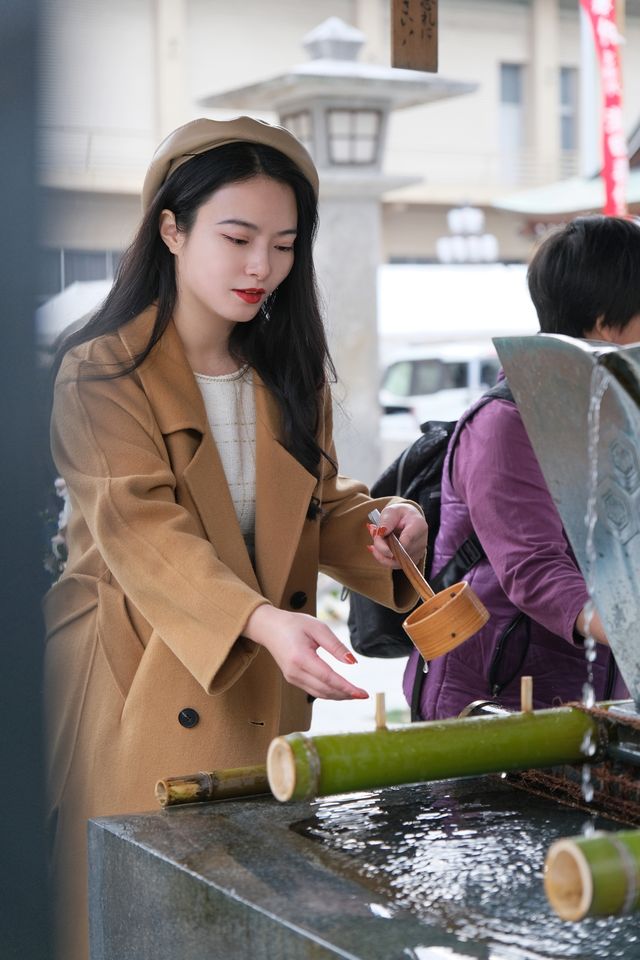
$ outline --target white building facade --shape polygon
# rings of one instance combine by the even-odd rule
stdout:
[[[205,111],[198,101],[219,91],[256,82],[304,60],[301,38],[327,16],[338,16],[364,32],[366,41],[361,60],[388,65],[390,54],[390,0],[246,0],[236,5],[217,0],[64,0],[43,0],[41,131],[41,176],[43,187],[42,245],[45,250],[40,293],[47,297],[78,278],[92,280],[109,275],[118,254],[129,242],[139,214],[138,194],[146,165],[158,140],[173,127],[201,114],[225,117],[230,111]],[[479,85],[476,92],[458,98],[397,111],[391,117],[384,172],[421,178],[418,184],[390,192],[384,199],[382,261],[434,261],[437,238],[447,231],[446,214],[451,207],[466,201],[486,208],[487,230],[497,236],[502,259],[525,260],[532,245],[519,216],[490,209],[492,200],[517,189],[547,183],[577,171],[581,129],[579,98],[580,38],[578,0],[440,0],[440,73]],[[626,0],[624,63],[626,125],[631,131],[640,113],[640,0]]]

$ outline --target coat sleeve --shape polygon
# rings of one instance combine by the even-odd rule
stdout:
[[[247,618],[265,599],[242,581],[220,561],[211,543],[202,537],[191,515],[175,501],[176,481],[168,461],[164,442],[144,393],[132,375],[111,379],[91,379],[91,370],[83,371],[83,363],[70,358],[62,367],[56,383],[52,421],[52,448],[54,459],[111,575],[170,649],[208,692],[219,693],[235,682],[257,653],[257,646],[240,635]]]
[[[558,513],[547,487],[518,411],[514,404],[496,400],[480,409],[469,425],[462,430],[454,458],[453,483],[455,490],[467,505],[472,525],[480,540],[501,587],[514,605],[553,633],[573,642],[575,620],[588,598],[585,582],[574,559]]]
[[[409,502],[397,497],[371,499],[366,484],[340,475],[325,460],[320,495],[323,514],[321,522],[320,545],[320,569],[353,591],[363,594],[388,607],[401,611],[411,609],[419,598],[401,571],[391,571],[377,563],[366,548],[372,541],[367,528],[369,512],[376,508],[381,511],[387,504]],[[321,445],[336,462],[336,453],[332,435],[332,414],[330,397],[325,401],[324,432],[320,439]],[[412,504],[421,512],[419,505]]]

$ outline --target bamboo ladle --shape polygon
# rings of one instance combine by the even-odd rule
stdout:
[[[403,628],[425,660],[431,660],[450,651],[476,633],[489,620],[489,613],[466,581],[456,583],[439,592],[435,593],[396,536],[390,533],[385,538],[397,562],[423,602],[410,613],[403,623]],[[378,526],[380,521],[380,511],[374,510],[368,514],[371,522]]]

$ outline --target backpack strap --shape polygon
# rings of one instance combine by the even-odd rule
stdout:
[[[437,592],[457,582],[477,564],[486,554],[474,530],[464,542],[463,542],[452,557],[432,580],[433,589]],[[485,392],[475,405],[470,408],[459,420],[451,439],[448,451],[447,467],[449,474],[449,479],[452,483],[452,465],[454,452],[462,429],[484,405],[493,399],[504,399],[513,403],[514,399],[506,379],[499,382]]]
[[[503,379],[485,392],[458,420],[449,445],[447,462],[447,466],[449,481],[452,482],[453,455],[461,432],[464,427],[475,415],[480,409],[493,399],[503,399],[515,404],[515,401],[507,380]]]
[[[431,586],[436,593],[458,582],[481,560],[486,556],[485,552],[474,530],[457,550],[453,556],[431,581]]]
[[[421,722],[422,718],[420,714],[421,698],[422,690],[426,674],[428,671],[428,665],[422,655],[419,656],[416,663],[416,672],[413,680],[410,708],[410,722]]]

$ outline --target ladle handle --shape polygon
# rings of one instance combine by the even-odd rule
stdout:
[[[398,539],[392,532],[386,536],[385,539],[389,546],[394,557],[401,567],[405,575],[423,601],[433,598],[436,595],[416,565]],[[369,513],[369,519],[378,527],[381,515],[378,510],[374,510]]]

